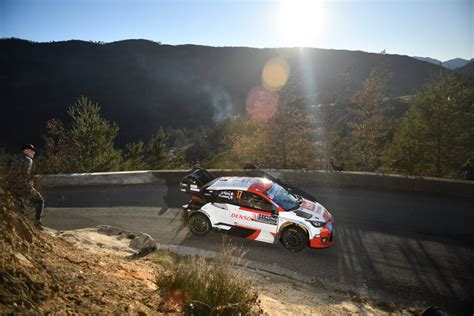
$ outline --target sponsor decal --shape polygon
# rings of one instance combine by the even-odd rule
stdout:
[[[232,213],[231,216],[231,218],[239,219],[243,220],[252,221],[254,220],[252,216],[248,216],[235,213]]]
[[[325,210],[324,209],[323,216],[323,217],[325,221],[329,221],[330,217],[327,211]]]
[[[221,191],[220,193],[219,191],[218,197],[221,198],[231,200],[233,200],[234,196],[234,193],[231,191]]]
[[[193,191],[199,191],[198,186],[194,184],[193,184],[191,185],[190,186],[190,190]]]
[[[277,225],[277,218],[274,216],[262,214],[258,214],[257,219],[258,222],[260,222],[273,225]]]
[[[258,213],[252,214],[251,216],[247,215],[244,215],[236,213],[231,213],[231,218],[243,220],[248,221],[255,221],[267,224],[276,225],[277,225],[278,220],[275,216]]]
[[[304,209],[306,209],[310,211],[314,211],[315,207],[315,204],[308,201],[304,201],[301,207]]]

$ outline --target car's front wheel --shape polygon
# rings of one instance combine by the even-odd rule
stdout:
[[[192,233],[199,236],[203,236],[207,234],[211,229],[211,224],[207,216],[201,213],[197,213],[190,216],[189,221],[189,227]]]
[[[284,246],[284,247],[293,252],[297,252],[303,250],[305,247],[307,243],[307,238],[305,233],[301,228],[294,226],[287,228],[282,232],[281,239],[281,241]]]

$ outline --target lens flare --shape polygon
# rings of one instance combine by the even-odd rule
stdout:
[[[262,72],[262,83],[264,87],[272,91],[277,91],[281,89],[286,83],[288,79],[289,75],[289,66],[285,60],[279,57],[274,57],[269,60],[265,65]]]
[[[260,86],[252,89],[249,93],[246,100],[246,110],[250,117],[255,120],[260,122],[264,122],[268,120],[275,115],[277,111],[278,103],[279,99],[278,94],[273,91],[267,89],[264,87]]]

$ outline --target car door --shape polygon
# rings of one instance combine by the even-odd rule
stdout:
[[[223,230],[228,230],[232,228],[233,224],[231,217],[231,213],[235,212],[235,209],[239,209],[235,204],[235,191],[231,190],[219,190],[212,193],[211,203],[206,205],[206,210],[210,215],[211,221],[213,226]]]
[[[254,231],[254,233],[246,238],[273,243],[276,235],[277,230],[278,216],[273,213],[271,203],[261,196],[251,192],[243,191],[236,191],[236,197],[238,205],[236,212],[231,214],[234,224],[243,227],[245,227]]]

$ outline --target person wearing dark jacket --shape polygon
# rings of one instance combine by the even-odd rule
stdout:
[[[22,147],[22,153],[18,156],[17,167],[18,168],[17,172],[20,179],[27,188],[31,195],[31,200],[36,208],[35,221],[35,225],[41,228],[41,217],[43,213],[44,207],[44,200],[41,194],[34,188],[32,179],[31,178],[31,171],[33,164],[33,159],[37,151],[37,149],[31,144],[27,144]]]
[[[474,170],[473,159],[472,157],[467,160],[467,161],[461,168],[461,173],[462,171],[465,180],[470,180],[470,181],[474,180]]]

